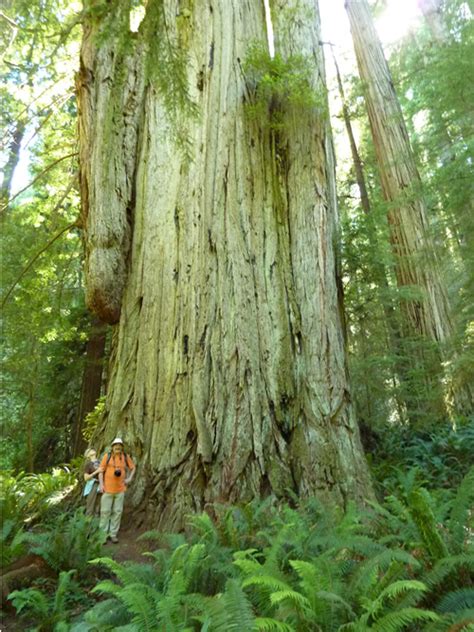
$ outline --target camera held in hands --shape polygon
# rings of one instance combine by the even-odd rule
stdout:
[[[122,473],[121,471],[122,470],[118,468],[114,470],[114,476],[119,477],[120,477]]]

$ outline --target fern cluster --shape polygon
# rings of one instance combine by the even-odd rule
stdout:
[[[406,484],[406,493],[391,497],[382,505],[375,503],[363,514],[351,506],[346,511],[311,500],[294,508],[278,506],[270,500],[241,507],[215,507],[215,520],[206,514],[190,517],[188,536],[150,533],[145,538],[160,545],[157,549],[147,554],[148,562],[143,564],[119,563],[108,558],[99,558],[93,561],[115,577],[101,582],[94,589],[95,593],[105,598],[84,615],[76,630],[96,632],[119,629],[128,630],[285,631],[301,632],[319,630],[323,632],[425,630],[469,629],[473,622],[474,590],[474,540],[471,509],[474,492],[474,468],[468,474],[456,493],[447,500],[430,494],[426,489],[417,487],[413,475]]]
[[[366,632],[470,630],[474,622],[474,534],[473,521],[474,467],[467,475],[456,492],[449,496],[433,494],[416,484],[416,476],[407,473],[400,494],[387,497],[383,504],[372,503],[364,513],[350,505],[345,511],[313,499],[293,507],[278,506],[272,499],[239,507],[215,507],[213,520],[206,514],[190,517],[188,534],[165,534],[150,532],[144,536],[153,550],[145,554],[144,563],[120,563],[106,557],[94,557],[91,565],[107,576],[91,590],[99,601],[90,609],[60,627],[71,632],[142,631],[279,631]],[[48,539],[35,536],[35,551],[44,555],[55,568],[65,570],[66,564],[57,553],[61,547],[73,550],[83,544],[80,538],[73,540],[74,524],[64,521]],[[30,590],[15,592],[11,597],[19,611],[46,617],[49,622],[55,611],[48,599]],[[82,568],[93,552],[90,548],[66,563]],[[60,532],[64,532],[62,545],[54,543]],[[76,527],[85,518],[75,518]]]
[[[89,561],[101,553],[105,535],[98,529],[97,520],[84,514],[83,509],[78,509],[74,514],[62,514],[56,517],[52,523],[40,526],[37,532],[29,532],[24,534],[22,540],[27,543],[31,552],[43,558],[54,572],[67,571],[74,569],[79,577],[83,577],[90,573],[91,569]]]
[[[75,485],[74,474],[65,469],[57,468],[52,473],[28,474],[21,472],[16,475],[8,471],[0,472],[0,514],[2,518],[2,527],[0,535],[1,564],[3,569],[26,551],[24,529],[34,521],[41,521],[64,494]]]

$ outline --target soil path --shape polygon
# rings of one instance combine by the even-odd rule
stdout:
[[[109,541],[104,545],[104,556],[109,556],[119,562],[132,561],[146,563],[147,560],[143,553],[154,549],[153,543],[146,541],[139,541],[137,538],[147,530],[143,529],[138,531],[134,529],[122,529],[118,535],[119,542],[115,544]]]

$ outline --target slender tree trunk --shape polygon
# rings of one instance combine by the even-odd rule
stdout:
[[[385,293],[381,301],[386,320],[389,344],[397,359],[395,369],[396,378],[401,388],[402,393],[405,393],[404,402],[398,401],[397,388],[394,395],[397,400],[397,408],[401,421],[405,420],[407,410],[409,417],[415,418],[414,413],[410,413],[410,399],[407,395],[407,388],[410,383],[405,364],[405,355],[402,342],[403,335],[394,305],[390,297],[391,292],[384,263],[380,260],[374,259],[373,267],[375,280],[380,289]],[[355,175],[359,193],[362,209],[373,225],[373,216],[363,166],[353,132],[351,120],[337,60],[333,52],[333,61],[335,66],[337,83],[342,106],[342,113],[350,146]],[[375,230],[371,230],[371,238],[376,239]]]
[[[402,114],[382,48],[374,27],[367,0],[346,0],[346,8],[349,18],[360,75],[365,85],[367,109],[384,196],[388,204],[388,219],[398,287],[406,293],[402,302],[407,328],[407,335],[438,344],[444,345],[450,341],[452,334],[452,327],[446,291],[443,285],[427,219],[427,211],[421,192],[421,183]],[[435,353],[426,349],[420,358],[421,368],[433,386],[442,376],[441,364],[436,360]],[[454,393],[457,409],[461,411],[472,410],[472,394],[468,388]],[[440,411],[443,405],[439,402]]]
[[[370,483],[349,398],[343,335],[338,309],[334,244],[336,215],[331,142],[326,118],[312,108],[302,114],[282,105],[285,127],[277,132],[248,117],[245,105],[254,98],[242,68],[250,43],[265,40],[264,6],[259,0],[218,0],[211,5],[203,0],[187,3],[185,13],[177,0],[166,0],[163,11],[166,36],[179,42],[189,57],[186,69],[189,94],[199,107],[199,116],[186,123],[192,157],[189,161],[170,138],[176,121],[165,94],[145,77],[146,88],[130,117],[140,122],[139,144],[129,171],[120,143],[114,147],[115,172],[104,182],[97,159],[104,154],[108,141],[97,122],[104,118],[104,108],[120,110],[121,92],[115,95],[116,103],[87,100],[98,91],[97,73],[111,73],[112,39],[98,48],[85,31],[82,54],[82,75],[90,78],[81,88],[81,163],[88,249],[92,252],[96,224],[102,226],[104,209],[98,202],[98,186],[104,199],[112,197],[122,168],[133,183],[133,239],[127,257],[118,325],[115,331],[107,405],[108,415],[100,436],[104,442],[120,431],[140,466],[131,502],[145,506],[150,519],[164,527],[181,527],[186,512],[204,509],[209,503],[248,500],[274,493],[281,498],[289,488],[302,496],[332,496],[341,503],[370,494]],[[318,42],[319,23],[313,10],[310,25],[299,24],[296,35],[320,72],[323,66]],[[161,3],[150,1],[136,46],[149,52],[164,34],[151,28]],[[110,51],[109,68],[101,71],[96,67],[106,48]],[[107,284],[114,279],[100,275],[93,282]],[[109,297],[117,294],[99,288],[96,293]],[[313,88],[324,89],[321,79]]]
[[[33,473],[35,464],[35,456],[33,436],[33,428],[36,404],[36,395],[38,371],[37,364],[35,364],[34,375],[33,373],[32,380],[28,386],[28,402],[26,410],[25,421],[27,456],[27,462],[28,472]]]
[[[445,43],[447,36],[447,31],[446,26],[442,18],[442,0],[418,0],[417,3],[427,23],[434,40],[439,43]]]
[[[7,205],[10,195],[12,182],[15,169],[19,161],[21,146],[26,127],[25,123],[22,121],[18,121],[12,136],[8,151],[8,159],[6,164],[3,169],[3,177],[2,184],[0,188],[0,209],[5,207]]]
[[[403,301],[411,331],[440,342],[448,339],[451,333],[451,327],[445,291],[439,278],[436,258],[430,238],[425,205],[420,194],[420,180],[401,111],[384,55],[374,28],[367,0],[346,0],[346,7],[349,17],[360,75],[365,85],[367,110],[385,199],[390,203],[388,214],[393,252],[396,258],[396,273],[399,287],[419,288],[421,295],[419,299]]]
[[[103,366],[105,354],[107,327],[96,318],[94,318],[92,324],[90,334],[86,345],[85,356],[85,361],[82,379],[81,393],[81,397],[73,428],[71,446],[72,444],[72,456],[76,456],[82,453],[86,445],[85,441],[82,434],[84,420],[88,413],[93,411],[101,394],[102,388]]]

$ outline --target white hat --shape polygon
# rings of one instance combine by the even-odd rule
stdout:
[[[116,444],[122,444],[123,446],[123,440],[119,437],[117,437],[112,441],[111,446],[112,446]]]

